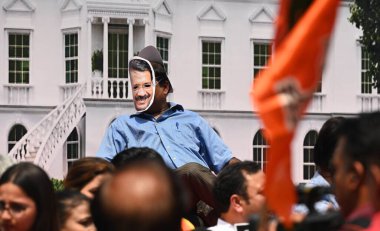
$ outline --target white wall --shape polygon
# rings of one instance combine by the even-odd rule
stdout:
[[[170,79],[175,91],[171,98],[185,107],[199,112],[214,127],[220,132],[222,138],[236,156],[242,159],[252,159],[252,142],[255,134],[261,126],[256,114],[252,112],[252,107],[249,97],[253,71],[253,62],[252,39],[273,39],[273,25],[267,15],[260,15],[256,22],[251,22],[249,18],[264,9],[274,17],[277,12],[277,1],[191,0],[166,0],[171,11],[171,15],[159,15],[150,10],[147,34],[143,26],[134,26],[134,47],[139,49],[146,43],[155,45],[156,34],[164,34],[170,37],[170,49],[169,53]],[[85,0],[81,9],[61,12],[61,1],[32,0],[36,7],[34,13],[29,14],[0,11],[0,121],[0,153],[6,153],[7,135],[11,126],[19,120],[29,129],[55,106],[61,103],[60,85],[64,83],[63,30],[78,30],[79,40],[79,82],[83,84],[87,80],[90,63],[88,48],[87,8]],[[324,121],[332,115],[340,114],[351,115],[359,111],[357,96],[360,92],[360,51],[357,42],[361,32],[346,20],[350,15],[347,1],[343,1],[341,5],[324,72],[323,87],[322,93],[326,95],[323,111],[307,115],[300,123],[293,144],[293,176],[297,182],[302,180],[302,145],[304,137],[309,130],[319,130]],[[29,27],[33,29],[31,39],[31,81],[33,92],[30,105],[15,107],[7,104],[3,85],[8,82],[5,34],[4,27],[20,28]],[[222,40],[222,88],[225,92],[223,110],[215,111],[203,110],[198,92],[201,88],[201,38],[216,39]],[[82,139],[85,143],[85,155],[94,156],[109,124],[117,115],[135,112],[131,102],[124,100],[99,100],[86,98],[86,118],[82,122]],[[103,24],[92,24],[91,50],[103,49]],[[224,21],[199,20],[198,16],[211,4],[226,17]],[[62,149],[59,151],[51,170],[53,175],[58,176],[63,169]],[[163,1],[150,0],[152,7]],[[127,1],[113,1],[120,5]]]
[[[11,128],[16,124],[20,124],[24,126],[28,131],[34,127],[48,112],[54,108],[50,107],[41,107],[29,108],[15,107],[9,106],[11,107],[0,107],[0,154],[4,154],[8,153],[8,136]]]

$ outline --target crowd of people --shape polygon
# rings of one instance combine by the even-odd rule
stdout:
[[[286,228],[282,225],[283,217],[276,216],[266,204],[265,189],[266,175],[255,162],[238,160],[205,120],[195,113],[184,109],[181,105],[167,101],[167,95],[174,90],[166,73],[161,56],[155,47],[148,46],[128,63],[136,114],[119,116],[109,127],[95,157],[85,157],[73,163],[63,181],[64,190],[55,192],[51,181],[45,171],[36,165],[26,162],[11,165],[0,175],[0,231],[171,231],[206,230],[214,231],[257,230],[336,230],[345,231],[366,230],[371,231],[380,229],[380,112],[365,114],[350,118],[337,117],[327,120],[320,131],[314,150],[314,158],[317,170],[308,184],[296,187],[300,189],[300,200],[289,213],[294,225]]]

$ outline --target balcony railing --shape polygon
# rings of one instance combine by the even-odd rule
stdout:
[[[69,98],[74,94],[78,91],[77,90],[81,87],[81,84],[77,83],[69,83],[60,86],[62,94],[61,93],[63,100],[64,101]]]
[[[90,80],[88,93],[91,98],[97,98],[118,99],[127,99],[128,97],[128,92],[129,88],[128,83],[128,79],[126,78],[108,78],[106,82],[105,79],[101,77],[92,77]]]
[[[221,90],[215,90],[203,89],[198,91],[201,99],[202,105],[202,109],[213,109],[218,110],[222,109],[224,101],[224,98],[225,92]]]
[[[116,99],[127,99],[128,97],[128,79],[124,78],[108,78],[108,94],[109,98]]]
[[[32,86],[29,84],[5,84],[4,86],[6,89],[7,102],[8,104],[19,105],[29,105],[31,93]]]
[[[308,109],[309,112],[323,112],[324,110],[325,99],[326,95],[321,93],[314,93]]]
[[[364,94],[363,94],[358,95],[358,96],[360,111],[363,112],[369,112],[376,111],[380,110],[380,95]]]

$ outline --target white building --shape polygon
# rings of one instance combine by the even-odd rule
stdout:
[[[53,177],[62,178],[70,161],[83,156],[94,156],[106,129],[113,119],[121,114],[134,112],[128,85],[127,61],[138,51],[149,44],[159,47],[165,60],[174,91],[169,99],[181,104],[186,108],[200,113],[217,131],[236,156],[243,159],[265,162],[264,153],[267,147],[259,132],[261,125],[249,99],[249,93],[254,72],[262,68],[270,54],[270,43],[274,34],[273,25],[278,5],[278,0],[2,0],[0,14],[0,135],[0,153],[7,154],[13,146],[12,156],[22,159],[32,160],[45,168]],[[365,77],[366,59],[358,42],[360,31],[348,22],[350,0],[341,2],[338,16],[319,93],[315,94],[308,112],[300,123],[293,144],[293,179],[297,182],[303,182],[310,177],[314,168],[310,157],[317,132],[327,118],[338,115],[350,116],[362,111],[378,110],[380,101],[379,97]],[[103,50],[103,73],[99,76],[92,76],[91,57],[95,50]],[[27,131],[30,135],[21,138]]]

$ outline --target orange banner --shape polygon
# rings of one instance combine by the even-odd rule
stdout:
[[[305,111],[307,106],[320,79],[330,36],[333,28],[337,9],[339,5],[340,0],[281,0],[279,14],[276,25],[275,50],[273,57],[269,62],[267,69],[263,69],[255,80],[252,86],[251,96],[253,103],[264,125],[264,135],[270,144],[266,186],[265,192],[269,208],[285,219],[288,225],[292,206],[296,199],[295,189],[291,179],[291,153],[290,146],[298,121]]]

